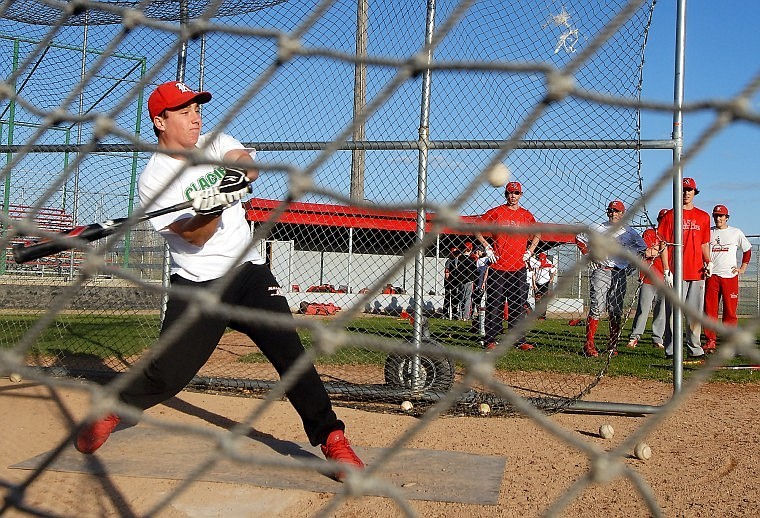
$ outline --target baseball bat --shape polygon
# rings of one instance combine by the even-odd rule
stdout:
[[[130,218],[118,218],[103,222],[80,226],[59,232],[55,238],[42,240],[29,245],[21,244],[14,246],[13,251],[14,260],[20,264],[34,260],[77,247],[77,240],[91,242],[106,237],[116,232],[119,227]],[[185,209],[191,207],[193,203],[191,199],[168,207],[147,212],[138,218],[132,218],[134,222],[144,221],[155,217]]]
[[[750,364],[748,365],[721,365],[712,368],[715,370],[760,370],[760,365],[754,365]],[[684,365],[704,365],[705,360],[688,360],[684,361]]]

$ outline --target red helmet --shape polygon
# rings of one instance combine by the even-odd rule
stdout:
[[[697,187],[696,183],[694,179],[689,177],[685,177],[687,178],[683,178],[683,189],[690,189],[694,190],[695,195],[700,193],[698,192],[700,192],[697,188]]]
[[[621,213],[625,211],[625,207],[622,201],[618,200],[615,200],[610,202],[607,208],[608,210],[613,209]]]
[[[725,205],[719,204],[714,207],[712,213],[714,215],[724,215],[728,216],[729,215],[729,211],[727,207]]]
[[[515,192],[522,193],[522,187],[520,183],[515,181],[512,181],[507,183],[505,189],[505,195],[507,195],[511,192]]]

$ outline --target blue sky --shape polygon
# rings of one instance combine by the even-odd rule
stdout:
[[[325,60],[300,59],[300,68],[284,67],[279,79],[250,105],[254,116],[236,116],[228,132],[251,141],[316,140],[332,139],[351,117],[350,93],[354,73],[342,73],[343,83],[337,82],[337,71],[351,68],[331,61],[333,75],[320,74],[320,86],[296,78],[308,76]],[[689,0],[687,18],[686,102],[734,96],[758,71],[756,20],[760,18],[760,0],[736,0],[718,12],[713,1]],[[696,178],[702,192],[697,198],[697,205],[709,211],[717,202],[727,205],[733,214],[730,223],[750,234],[760,235],[760,225],[754,218],[753,206],[760,197],[760,168],[754,150],[760,143],[760,127],[736,123],[713,140],[708,148],[690,163],[684,174]],[[556,198],[554,183],[529,176],[537,170],[565,175],[564,162],[534,162],[513,163],[521,153],[513,153],[508,160],[519,180],[533,184],[534,189],[526,195],[526,205],[547,221],[560,221],[572,211],[579,211],[582,217],[567,217],[577,222],[601,216],[614,186],[619,191],[617,171],[625,167],[611,159],[605,161],[605,174],[598,189],[590,189],[586,200],[582,177],[573,188],[574,197]],[[498,138],[506,133],[500,130],[511,112],[481,110],[477,104],[492,100],[497,107],[514,101],[507,96],[489,98],[492,88],[473,89],[472,81],[460,75],[457,87],[472,89],[473,95],[454,98],[439,89],[440,73],[435,81],[433,119],[434,138]],[[672,103],[675,26],[675,0],[659,0],[655,9],[644,66],[643,98]],[[449,57],[472,59],[480,57],[483,46],[491,45],[495,51],[482,56],[506,59],[515,35],[544,28],[544,17],[557,12],[562,0],[545,0],[532,16],[534,24],[514,26],[516,32],[500,33],[492,25],[504,22],[503,12],[492,13],[494,2],[476,3],[471,9],[474,34],[462,29],[472,48],[448,47],[463,52]],[[369,199],[400,201],[414,198],[417,167],[416,153],[368,153],[368,188],[374,181],[379,187],[366,193]],[[417,137],[419,83],[410,82],[375,114],[369,123],[369,139],[382,140],[412,139]],[[486,162],[491,152],[440,152],[431,157],[431,178],[446,177],[446,182],[431,181],[428,185],[434,199],[450,201]],[[208,59],[204,72],[206,83],[214,88],[216,101],[205,109],[207,128],[211,128],[243,87],[234,82],[226,100],[221,88],[231,84],[225,78],[231,68],[240,73],[241,61],[218,45],[210,45],[207,54],[216,49],[215,58]],[[293,0],[254,17],[257,27],[275,25],[286,31],[305,15],[299,4],[313,6],[314,0]],[[406,22],[392,38],[372,40],[389,46],[381,54],[404,57],[420,45],[422,17],[414,17],[417,25]],[[260,47],[249,47],[243,77],[255,77],[271,63],[274,51],[271,41],[261,40]],[[645,189],[672,163],[670,150],[642,151]],[[643,139],[669,139],[672,129],[671,113],[643,113]],[[346,15],[339,9],[316,26],[313,35],[350,52],[353,39],[338,36],[335,17]],[[336,189],[346,185],[347,153],[337,154],[319,172],[326,185]],[[462,211],[467,214],[479,213],[503,199],[500,190],[485,188]],[[715,114],[686,115],[684,131],[686,150]],[[285,188],[285,175],[269,175],[269,184],[259,181],[260,196],[280,198]],[[259,157],[268,161],[286,160],[302,167],[313,159],[314,153],[268,153]],[[118,26],[91,31],[88,43],[94,48],[104,48]],[[375,66],[369,76],[370,91],[386,84],[394,70]],[[550,36],[551,48],[525,59],[548,59],[559,68],[573,55],[551,53],[555,42]],[[659,192],[648,207],[650,215],[673,204],[670,190]],[[191,47],[188,69],[190,84],[198,84],[198,42]],[[40,85],[27,85],[24,95],[48,95],[48,82],[64,86],[69,82],[41,81]],[[441,107],[458,106],[460,118],[451,119],[456,132],[448,131]],[[126,49],[141,55],[144,35],[134,34]],[[100,165],[89,178],[97,184],[98,193],[115,181],[99,177]],[[627,201],[637,196],[633,174],[625,182]],[[416,3],[390,2],[376,5],[404,7],[401,14],[420,7]],[[543,93],[541,80],[526,84],[534,98]],[[438,15],[441,21],[456,2],[440,2]],[[150,33],[149,41],[170,41],[175,35]],[[143,109],[143,131],[151,141],[148,118]],[[81,42],[81,29],[70,29],[74,44]],[[161,78],[174,74],[175,61],[171,60]],[[603,91],[608,85],[603,78],[594,88]],[[41,39],[44,27],[27,36]],[[480,79],[488,87],[501,78]],[[760,110],[760,96],[754,96],[753,109]],[[113,104],[122,99],[118,94],[106,97]],[[265,109],[272,122],[260,124]],[[135,121],[128,119],[123,128],[131,131]],[[114,213],[127,212],[122,206],[109,208]],[[352,17],[348,17],[343,30],[351,30]],[[122,203],[122,198],[108,195],[107,200]],[[578,23],[589,24],[589,20],[578,14]],[[30,102],[43,103],[43,99],[30,96]],[[130,174],[130,167],[113,168]],[[98,200],[83,205],[100,206]],[[353,5],[350,0],[337,5]]]
[[[708,99],[729,99],[744,88],[760,71],[758,55],[760,40],[757,30],[757,21],[760,17],[760,3],[756,0],[737,0],[723,4],[704,0],[692,0],[687,3],[685,98],[687,103]],[[702,153],[695,155],[683,174],[695,178],[701,191],[694,204],[709,212],[718,202],[727,205],[731,213],[730,225],[741,228],[746,235],[760,235],[760,221],[757,208],[760,197],[760,159],[757,153],[760,146],[760,127],[747,123],[735,123],[712,140]],[[672,103],[675,32],[675,0],[661,1],[656,6],[646,57],[643,97],[648,99]],[[644,113],[642,124],[642,139],[668,139],[672,130],[672,117]],[[645,151],[642,156],[645,189],[671,162],[672,156],[669,151]],[[712,122],[714,113],[702,115],[686,115],[684,122],[685,152],[706,126]],[[660,191],[651,205],[655,213],[660,207],[672,207],[672,192]],[[754,94],[751,109],[760,110],[760,94]]]

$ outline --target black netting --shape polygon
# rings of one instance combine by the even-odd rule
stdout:
[[[247,205],[248,217],[270,267],[285,290],[292,310],[313,321],[335,308],[348,316],[340,326],[355,336],[342,356],[318,359],[320,374],[339,385],[339,397],[395,402],[401,392],[420,388],[403,384],[406,376],[440,374],[447,385],[463,374],[462,364],[431,361],[423,368],[370,346],[354,346],[354,341],[394,339],[414,344],[416,334],[407,316],[414,313],[416,279],[431,340],[448,351],[481,349],[483,337],[477,311],[456,321],[447,307],[443,276],[450,248],[474,241],[474,230],[444,227],[420,246],[417,221],[422,173],[428,222],[447,207],[469,220],[504,201],[503,190],[475,180],[509,138],[519,141],[504,159],[525,191],[522,203],[544,224],[586,223],[601,220],[611,197],[631,205],[640,198],[638,111],[573,95],[541,107],[550,85],[548,73],[569,65],[624,5],[623,1],[537,6],[531,1],[477,2],[444,34],[432,32],[438,43],[433,53],[426,153],[420,143],[424,75],[407,67],[425,43],[425,5],[406,2],[370,4],[366,29],[366,59],[357,59],[356,2],[338,0],[315,15],[315,2],[134,2],[79,3],[87,9],[66,11],[74,4],[47,2],[10,2],[0,22],[0,51],[7,55],[2,71],[12,95],[0,101],[0,121],[7,157],[3,190],[7,202],[6,221],[29,220],[37,225],[9,239],[9,247],[38,238],[40,232],[128,215],[139,210],[135,183],[156,142],[145,104],[154,86],[183,74],[186,83],[212,91],[214,100],[202,107],[205,131],[224,131],[257,150],[263,172]],[[67,369],[123,371],[155,340],[161,316],[164,264],[163,241],[147,223],[140,223],[104,248],[105,270],[70,296],[64,307],[78,316],[59,315],[43,339],[36,360],[43,366],[64,365]],[[571,235],[556,234],[540,243],[567,281],[553,293],[552,322],[529,329],[529,340],[542,343],[545,354],[565,356],[581,372],[571,381],[532,380],[517,388],[527,394],[537,391],[561,408],[595,383],[607,364],[590,364],[578,356],[584,329],[565,324],[584,315],[588,294],[586,270],[575,268],[579,257]],[[576,89],[631,102],[639,96],[643,50],[652,7],[645,1],[573,74]],[[17,266],[8,250],[3,271],[8,278],[43,278],[38,299],[48,301],[79,274],[86,253],[79,249]],[[221,352],[200,374],[215,380],[262,380],[265,388],[277,377],[251,342],[232,333],[229,356]],[[292,175],[305,171],[316,187],[301,194],[276,222],[268,221],[288,192]],[[34,320],[26,317],[10,323],[6,345],[12,345]],[[455,13],[455,2],[437,2],[436,31]],[[182,39],[182,23],[209,19],[207,30]],[[101,117],[113,122],[112,130],[96,135]],[[532,112],[539,115],[521,134],[515,133]],[[427,399],[434,402],[446,388],[437,383]],[[95,339],[81,329],[111,329]],[[525,367],[507,362],[497,365],[504,372]],[[301,336],[308,347],[314,342],[307,325]],[[114,322],[138,331],[120,337],[119,328]],[[140,9],[144,21],[135,23],[132,9]],[[419,266],[413,261],[416,248],[423,249]],[[646,220],[642,211],[631,217],[636,224]],[[354,106],[368,110],[361,123]],[[355,88],[361,71],[365,88]],[[631,307],[634,280],[625,307]],[[40,193],[40,176],[49,191]]]
[[[125,1],[73,2],[26,0],[17,0],[4,3],[5,10],[1,13],[3,18],[19,22],[45,26],[59,25],[72,26],[121,24],[124,20],[124,10],[139,10],[147,18],[166,21],[175,21],[186,19],[223,17],[261,10],[286,1],[286,0],[255,1],[245,0],[224,0],[220,2],[175,0],[155,1]]]

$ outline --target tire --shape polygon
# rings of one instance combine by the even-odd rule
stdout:
[[[386,384],[394,388],[417,389],[429,391],[444,392],[448,391],[454,383],[454,364],[447,358],[433,358],[421,355],[392,353],[386,358],[384,373]],[[414,383],[413,374],[415,357],[419,357],[418,383]],[[423,338],[423,344],[427,346],[442,347],[438,342]]]

